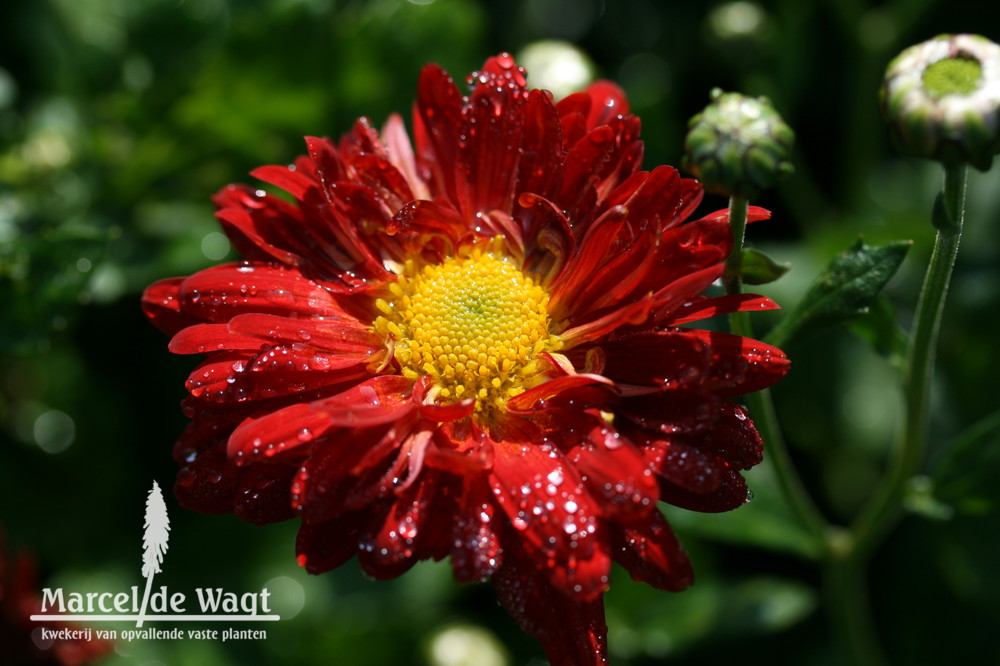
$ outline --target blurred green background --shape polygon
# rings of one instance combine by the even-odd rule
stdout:
[[[898,50],[942,32],[978,32],[1000,41],[1000,12],[970,1],[656,2],[649,0],[376,0],[14,0],[4,4],[0,35],[0,522],[10,547],[35,552],[45,586],[77,590],[126,589],[140,580],[143,503],[153,478],[169,489],[176,471],[169,450],[185,422],[177,405],[193,359],[173,357],[138,309],[140,290],[158,278],[186,274],[233,257],[214,221],[210,195],[258,165],[293,161],[306,134],[338,136],[361,114],[380,124],[392,110],[409,114],[420,66],[434,60],[460,79],[502,49],[525,55],[542,40],[559,40],[585,58],[595,75],[619,81],[643,120],[647,167],[679,163],[687,118],[704,106],[714,86],[768,96],[797,133],[796,175],[756,202],[774,210],[774,220],[751,226],[748,241],[794,267],[783,279],[758,290],[791,307],[828,261],[862,234],[868,243],[908,238],[916,243],[880,305],[861,321],[790,344],[793,372],[775,390],[780,421],[808,487],[834,522],[850,520],[875,483],[899,416],[898,349],[888,321],[908,322],[931,243],[929,209],[940,184],[939,168],[893,155],[877,111],[877,89],[886,63]],[[1000,527],[996,512],[1000,466],[997,331],[1000,327],[1000,189],[995,171],[970,177],[967,228],[943,328],[927,477],[911,498],[913,511],[879,553],[870,572],[875,622],[894,664],[1000,663],[995,631],[1000,621]],[[294,564],[294,523],[258,529],[229,516],[206,516],[180,509],[167,492],[173,534],[158,583],[189,590],[201,585],[251,591],[267,586],[282,617],[263,642],[145,642],[121,645],[107,664],[544,664],[540,649],[497,606],[490,586],[456,586],[447,564],[424,564],[394,582],[365,581],[354,562],[324,576],[309,577]],[[720,516],[668,512],[694,562],[698,583],[684,594],[666,594],[634,583],[619,569],[607,599],[612,664],[848,664],[827,627],[821,578],[765,464],[748,475],[756,499],[738,511]],[[529,71],[529,84],[553,86],[540,63]],[[762,334],[774,320],[763,314],[754,321]],[[705,203],[704,212],[725,206],[718,198]]]

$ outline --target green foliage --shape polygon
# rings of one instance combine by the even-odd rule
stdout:
[[[816,279],[798,304],[768,336],[768,341],[777,346],[783,346],[796,337],[818,329],[844,323],[867,312],[871,303],[875,300],[898,269],[911,245],[911,241],[897,241],[875,246],[868,246],[859,239],[850,248],[833,259],[823,274]]]
[[[790,264],[777,262],[761,251],[749,248],[744,248],[741,253],[740,266],[740,278],[744,284],[753,285],[767,284],[776,280],[790,270]]]
[[[991,515],[1000,507],[1000,485],[995,482],[1000,471],[1000,410],[980,422],[970,427],[945,450],[933,469],[933,496],[935,500],[958,511],[973,515]]]

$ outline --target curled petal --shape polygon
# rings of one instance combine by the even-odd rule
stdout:
[[[614,385],[609,379],[600,375],[588,374],[577,374],[561,377],[551,380],[510,399],[507,403],[507,411],[513,414],[527,414],[539,411],[544,411],[547,406],[546,401],[556,397],[562,392],[593,385]]]
[[[621,415],[639,426],[641,430],[627,430],[630,438],[645,447],[648,440],[669,439],[687,443],[711,456],[719,458],[738,469],[749,469],[762,461],[763,444],[745,408],[728,400],[702,398],[698,396],[675,396],[660,394],[629,399],[621,409]]]
[[[304,173],[293,166],[268,165],[256,168],[250,172],[251,176],[281,188],[297,199],[303,199],[307,191],[319,185],[309,174]]]
[[[566,455],[581,475],[593,496],[599,500],[602,512],[609,519],[630,522],[654,511],[658,497],[658,483],[641,451],[619,433],[606,425],[596,425],[591,428],[586,439]]]
[[[647,460],[660,477],[673,486],[690,494],[703,495],[714,492],[722,485],[728,465],[723,461],[678,438],[671,438],[651,442],[646,449]]]
[[[763,207],[748,205],[747,218],[747,223],[769,219],[771,216],[771,212]],[[703,221],[721,221],[728,225],[729,219],[729,209],[721,209],[690,223],[693,224]]]
[[[142,308],[145,315],[157,328],[166,333],[172,335],[185,328],[199,323],[201,319],[183,312],[178,295],[185,278],[171,278],[159,281],[147,287],[142,296]]]
[[[674,326],[710,318],[719,315],[747,311],[763,311],[781,309],[774,301],[766,297],[753,294],[740,293],[714,297],[698,297],[687,302],[660,321],[661,325]]]
[[[426,184],[418,174],[413,148],[404,126],[403,120],[399,114],[391,114],[384,125],[382,132],[382,137],[388,151],[388,158],[404,178],[417,199],[431,199]]]
[[[715,489],[709,492],[695,492],[686,487],[667,482],[661,483],[661,499],[672,505],[691,510],[710,513],[730,511],[746,503],[747,499],[747,487],[745,481],[736,469],[721,464],[716,470],[718,474],[715,485]]]
[[[680,591],[693,583],[694,574],[686,554],[660,511],[655,511],[644,521],[626,526],[616,533],[614,552],[614,559],[626,569],[634,580],[647,583],[661,589],[671,591]]]
[[[749,393],[771,386],[784,376],[790,368],[790,362],[780,349],[759,341],[726,333],[691,329],[687,334],[706,343],[713,351],[713,365],[704,382],[717,395],[732,397]]]

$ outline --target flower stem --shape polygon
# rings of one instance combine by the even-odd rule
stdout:
[[[795,513],[802,526],[815,540],[815,552],[824,552],[828,527],[827,523],[806,491],[794,467],[780,431],[776,426],[777,422],[773,402],[768,388],[746,395],[747,405],[774,467],[780,487],[788,507]],[[734,196],[730,198],[729,219],[734,238],[733,248],[727,260],[722,282],[727,294],[736,294],[741,292],[740,268],[749,201],[744,197]],[[754,337],[748,312],[734,312],[729,315],[730,329],[734,334],[744,337]]]
[[[723,285],[727,294],[737,294],[742,292],[740,273],[745,230],[747,222],[749,203],[747,197],[731,196],[729,206],[729,221],[733,236],[733,246],[729,255],[726,260],[723,276]],[[730,315],[730,323],[735,328],[738,319],[742,319],[742,324],[748,324],[748,318],[738,316],[746,313],[737,312]],[[738,332],[734,330],[738,335],[749,334],[749,330],[745,332]]]
[[[918,301],[904,368],[903,385],[905,404],[905,420],[901,436],[894,451],[882,490],[862,512],[853,527],[856,541],[853,556],[863,561],[899,518],[908,482],[918,470],[926,451],[929,390],[938,335],[948,288],[960,241],[964,215],[967,165],[946,166],[944,188],[935,205],[932,222],[937,229],[935,244]]]
[[[884,666],[886,661],[875,632],[867,590],[866,564],[851,557],[853,544],[848,530],[840,530],[830,541],[830,547],[824,569],[825,596],[829,603],[828,610],[843,661],[860,666]]]
[[[869,560],[888,532],[900,518],[908,484],[924,459],[927,442],[929,388],[933,374],[934,356],[947,292],[958,249],[963,224],[967,169],[966,165],[946,166],[943,192],[935,203],[932,222],[937,229],[935,244],[919,297],[904,368],[903,385],[905,401],[905,421],[889,464],[889,469],[877,492],[862,511],[850,530],[849,539],[841,549],[832,548],[826,566],[836,623],[851,650],[854,663],[875,666],[886,662],[874,637],[874,627],[869,620],[870,606],[865,592]]]

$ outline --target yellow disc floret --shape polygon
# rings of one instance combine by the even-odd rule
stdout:
[[[505,407],[506,401],[543,381],[541,374],[548,366],[538,357],[542,351],[556,351],[562,346],[558,336],[549,331],[548,293],[499,251],[499,243],[491,243],[488,248],[473,247],[461,255],[449,258],[439,264],[417,265],[408,260],[397,281],[389,285],[390,297],[375,302],[382,314],[373,322],[376,331],[391,340],[402,374],[412,379],[425,375],[432,375],[431,397],[443,403],[475,398],[477,415],[487,418]]]

